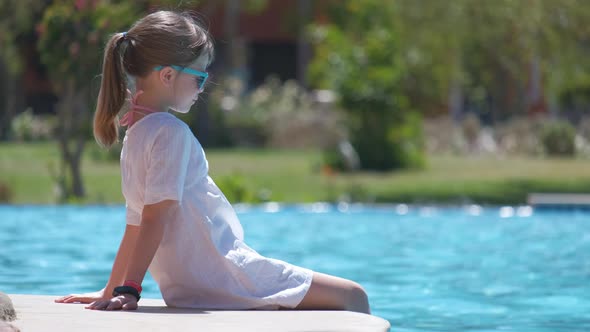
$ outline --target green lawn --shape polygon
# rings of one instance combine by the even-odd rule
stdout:
[[[332,201],[346,197],[358,201],[426,203],[460,203],[523,204],[528,192],[590,192],[590,162],[586,160],[533,159],[515,158],[510,159],[443,156],[430,156],[427,169],[419,171],[403,171],[383,173],[364,172],[352,175],[325,175],[319,170],[320,155],[318,151],[252,150],[241,149],[225,150],[206,149],[209,162],[210,174],[232,202],[268,200],[290,202]],[[12,192],[11,203],[52,203],[56,201],[49,169],[50,162],[57,166],[59,156],[56,143],[40,143],[0,144],[0,183],[6,184]],[[124,203],[121,192],[118,160],[108,161],[95,156],[101,155],[94,141],[89,141],[83,160],[83,173],[87,195],[83,203]]]

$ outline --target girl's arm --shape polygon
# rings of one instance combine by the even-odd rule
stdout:
[[[120,244],[118,252],[115,259],[110,277],[105,288],[104,295],[110,297],[115,287],[122,285],[125,280],[125,276],[127,268],[132,251],[135,247],[140,231],[140,227],[133,225],[127,224],[123,237]]]
[[[153,204],[145,205],[142,213],[140,226],[132,226],[129,237],[135,239],[126,243],[126,235],[122,243],[121,248],[116,260],[110,280],[106,291],[112,292],[115,287],[122,285],[125,280],[132,280],[141,284],[144,278],[145,274],[162,239],[165,223],[167,223],[178,206],[178,200],[166,200]],[[129,310],[133,310],[137,308],[137,302],[134,296],[126,293],[108,300],[100,300],[91,303],[86,309],[111,310],[116,310],[120,309]],[[121,271],[125,271],[124,277],[119,280]],[[127,264],[126,271],[123,263],[125,260]]]
[[[141,221],[138,234],[139,241],[136,241],[135,245],[132,249],[127,266],[126,274],[123,281],[128,280],[133,280],[141,284],[145,276],[147,270],[158,248],[162,238],[165,224],[171,216],[178,204],[178,200],[165,200],[154,204],[145,205],[142,212]]]

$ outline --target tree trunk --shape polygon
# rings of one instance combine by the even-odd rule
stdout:
[[[78,198],[86,197],[80,167],[82,154],[85,142],[85,133],[83,129],[87,117],[86,90],[77,90],[73,79],[67,82],[62,95],[62,99],[58,108],[58,116],[59,122],[58,135],[58,139],[62,160],[69,170],[71,179],[71,188],[62,188],[67,197],[71,195]]]
[[[10,73],[2,59],[0,59],[0,73],[1,77],[0,92],[0,97],[4,104],[0,106],[0,141],[8,138],[11,127],[12,120],[16,114],[18,109],[24,109],[24,95],[22,91],[22,86],[21,84],[22,80],[20,76],[15,76]]]
[[[298,0],[298,24],[297,51],[297,79],[302,87],[307,88],[307,77],[306,73],[311,54],[311,47],[305,35],[305,30],[310,21],[311,11],[311,4],[310,0]]]

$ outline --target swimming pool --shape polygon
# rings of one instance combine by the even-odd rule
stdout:
[[[245,230],[245,241],[261,254],[359,282],[367,291],[373,314],[389,320],[394,331],[590,331],[590,211],[539,211],[526,207],[486,207],[472,206],[452,208],[397,205],[380,206],[311,204],[286,206],[270,203],[256,206],[235,205]],[[99,290],[106,283],[125,226],[123,206],[6,206],[0,206],[0,291],[8,293],[61,295]],[[148,273],[144,283],[144,297],[161,298],[157,286]]]

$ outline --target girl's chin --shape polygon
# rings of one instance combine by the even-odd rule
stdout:
[[[178,108],[174,107],[176,108],[171,108],[171,110],[176,112],[179,113],[188,113],[190,111],[191,107],[189,105],[188,107]]]

